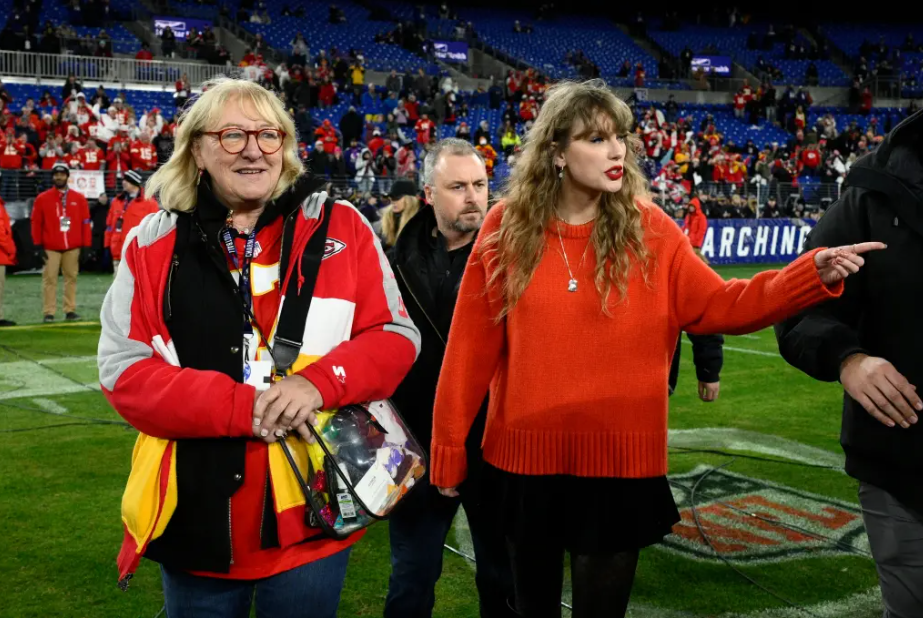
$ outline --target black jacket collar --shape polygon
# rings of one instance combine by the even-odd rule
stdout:
[[[257,222],[256,229],[264,227],[280,216],[287,217],[297,210],[308,197],[322,187],[324,180],[307,173],[301,175],[289,189],[268,205]],[[211,178],[206,172],[198,186],[195,215],[203,226],[207,228],[220,228],[227,219],[229,210],[213,193],[211,185]]]
[[[437,225],[435,214],[431,205],[424,205],[407,223],[396,241],[394,249],[395,261],[400,264],[405,264],[409,261],[415,260],[417,254],[429,250],[433,230]]]

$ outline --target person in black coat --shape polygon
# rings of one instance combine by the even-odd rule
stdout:
[[[430,445],[436,389],[461,279],[488,204],[488,178],[483,161],[470,143],[452,137],[441,141],[426,155],[425,189],[428,203],[404,226],[389,256],[408,314],[421,331],[421,354],[391,399],[422,446]],[[430,618],[435,600],[435,587],[442,570],[443,545],[459,506],[465,507],[477,562],[476,580],[482,617],[511,618],[515,615],[506,602],[513,595],[512,578],[502,530],[492,524],[494,518],[483,506],[480,480],[485,468],[480,449],[488,406],[485,399],[467,439],[469,477],[459,488],[456,497],[445,497],[425,480],[391,517],[389,524],[392,558],[392,570],[384,613],[384,618]]]
[[[363,117],[357,112],[355,107],[351,106],[346,114],[343,115],[339,124],[339,128],[342,134],[344,144],[348,144],[354,139],[359,140],[362,134],[363,128]]]
[[[775,325],[780,352],[787,362],[817,380],[842,383],[844,390],[841,443],[846,456],[846,473],[859,481],[859,497],[873,557],[876,561],[886,616],[923,616],[923,464],[923,423],[916,422],[923,407],[916,388],[923,388],[923,363],[919,362],[923,341],[923,321],[920,313],[923,273],[917,266],[923,258],[923,112],[918,112],[898,125],[875,151],[852,165],[841,197],[822,217],[806,239],[805,249],[879,241],[887,244],[887,249],[866,254],[864,268],[846,280],[843,295]]]
[[[724,339],[722,335],[695,335],[686,333],[693,347],[693,361],[695,366],[698,383],[697,390],[699,398],[705,402],[712,402],[718,399],[720,388],[720,372],[723,366],[723,351]],[[670,370],[668,386],[671,395],[675,392],[678,380],[682,343],[682,333],[678,339]]]

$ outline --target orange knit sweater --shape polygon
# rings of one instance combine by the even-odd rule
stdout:
[[[485,293],[489,265],[480,242],[499,228],[503,205],[496,206],[488,215],[463,277],[437,392],[434,417],[431,465],[432,483],[441,487],[454,487],[466,478],[465,438],[489,387],[489,408],[482,449],[486,461],[507,472],[532,475],[565,474],[588,477],[654,477],[667,473],[668,370],[680,330],[696,334],[754,332],[821,301],[841,295],[842,282],[828,289],[820,280],[813,261],[814,251],[801,257],[782,270],[758,274],[754,279],[725,281],[696,256],[680,228],[652,203],[642,206],[645,242],[653,257],[647,285],[636,267],[630,278],[626,300],[619,302],[615,291],[610,296],[612,318],[602,313],[601,301],[593,283],[595,260],[591,247],[581,268],[573,271],[580,284],[577,292],[567,292],[569,278],[555,227],[546,232],[545,252],[529,285],[513,311],[499,325],[493,321],[499,310],[497,289]],[[572,269],[577,269],[595,224],[576,226],[558,223]]]

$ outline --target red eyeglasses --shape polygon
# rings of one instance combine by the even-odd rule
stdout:
[[[202,132],[203,135],[216,136],[223,149],[230,154],[238,154],[245,149],[251,136],[255,137],[258,146],[261,152],[266,155],[274,154],[283,146],[285,135],[284,131],[277,129],[246,130],[235,127],[229,127],[216,132]]]

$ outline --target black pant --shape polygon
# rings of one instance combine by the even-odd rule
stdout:
[[[635,549],[616,553],[585,555],[571,554],[573,618],[617,618],[625,616],[640,550]],[[519,539],[507,538],[513,574],[516,610],[521,618],[560,618],[564,567],[565,548],[561,545],[551,544],[540,539]]]
[[[430,485],[427,477],[389,519],[392,570],[384,612],[384,618],[430,618],[435,602],[435,586],[441,574],[445,540],[460,505],[464,507],[469,524],[477,567],[475,579],[480,601],[480,614],[482,618],[510,618],[515,615],[509,608],[507,601],[512,598],[512,580],[509,561],[502,535],[492,523],[489,514],[479,503],[479,488],[475,478],[470,478],[460,488],[461,498],[446,498]]]

